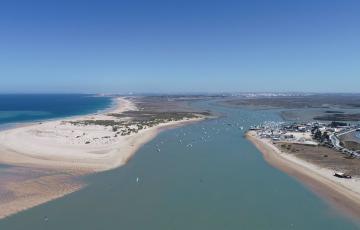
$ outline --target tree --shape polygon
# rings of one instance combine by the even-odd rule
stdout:
[[[315,132],[314,137],[316,140],[320,140],[322,137],[322,133],[319,129]]]
[[[318,127],[314,127],[311,129],[311,133],[314,134],[316,134],[314,133],[320,129]]]
[[[322,134],[321,141],[326,141],[324,140],[329,141],[330,138],[328,132],[325,132]]]

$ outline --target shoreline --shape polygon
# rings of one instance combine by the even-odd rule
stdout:
[[[126,136],[116,137],[116,141],[110,142],[103,141],[98,145],[89,146],[85,143],[72,145],[68,143],[68,136],[63,133],[70,130],[68,125],[59,129],[60,123],[78,119],[109,119],[106,114],[112,112],[120,113],[131,110],[137,110],[136,104],[122,97],[114,98],[116,106],[100,112],[33,123],[11,129],[0,131],[0,164],[10,165],[10,169],[0,169],[0,180],[3,172],[10,174],[17,170],[24,171],[22,176],[5,177],[0,186],[0,220],[14,214],[59,198],[84,188],[86,185],[81,178],[88,175],[114,169],[126,164],[141,147],[153,139],[162,131],[182,126],[203,120],[206,117],[200,117],[175,121],[168,121]],[[78,132],[99,132],[103,135],[110,133],[106,128],[90,129],[86,127],[76,127]]]
[[[325,168],[321,168],[311,163],[285,153],[280,150],[269,141],[259,138],[255,131],[248,131],[245,135],[246,139],[250,141],[262,154],[265,160],[272,166],[293,177],[303,184],[316,194],[320,198],[332,205],[341,213],[345,214],[358,223],[360,223],[360,183],[359,178],[355,178],[350,181],[334,177],[332,170]]]

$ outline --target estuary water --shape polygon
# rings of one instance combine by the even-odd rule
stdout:
[[[219,118],[205,121],[184,127],[165,131],[140,149],[130,162],[123,167],[86,178],[90,186],[78,192],[18,214],[4,220],[0,221],[0,229],[12,230],[23,229],[29,230],[50,229],[54,230],[73,229],[101,230],[113,229],[136,230],[204,230],[237,229],[253,230],[270,229],[278,230],[287,229],[312,229],[341,230],[359,229],[359,226],[339,213],[294,179],[271,167],[264,161],[260,152],[243,137],[244,131],[252,125],[268,120],[280,121],[281,119],[277,112],[269,110],[261,111],[221,107],[210,102],[201,102],[194,105],[215,111],[223,115]],[[156,146],[162,150],[158,152]]]

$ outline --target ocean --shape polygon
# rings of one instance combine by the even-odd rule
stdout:
[[[249,142],[243,136],[246,129],[266,120],[278,121],[282,120],[277,111],[267,110],[254,110],[223,107],[211,102],[197,102],[193,106],[209,109],[223,115],[218,118],[163,132],[150,142],[144,145],[126,165],[120,168],[86,177],[89,186],[82,190],[59,199],[17,214],[0,222],[0,229],[13,230],[39,230],[44,229],[61,230],[66,229],[109,230],[114,229],[137,230],[203,230],[235,229],[258,230],[308,229],[345,230],[360,229],[354,222],[341,214],[293,178],[268,165],[264,160],[260,152]],[[157,152],[157,146],[162,150]]]
[[[109,97],[99,97],[95,95],[73,94],[0,94],[0,129],[9,127],[16,123],[31,122],[58,118],[92,113],[108,108],[112,105],[112,99]]]

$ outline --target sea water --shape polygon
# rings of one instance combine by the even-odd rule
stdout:
[[[360,229],[355,223],[343,216],[293,178],[268,165],[263,159],[260,152],[244,138],[244,131],[251,126],[267,120],[277,121],[281,120],[277,112],[269,110],[263,111],[221,107],[208,102],[195,103],[195,106],[216,111],[222,117],[163,132],[150,142],[142,147],[126,165],[121,168],[87,177],[88,187],[80,191],[13,216],[0,222],[0,229],[14,230],[21,229],[34,230],[45,229],[60,230],[67,229],[108,230],[113,229],[136,230],[204,230],[237,229],[253,230],[312,229],[341,230]],[[157,152],[157,145],[162,150]],[[243,125],[244,129],[238,128]]]
[[[7,128],[16,123],[28,122],[44,120],[70,116],[79,115],[96,112],[110,107],[112,103],[111,97],[99,97],[95,95],[73,94],[0,94],[0,128]]]

